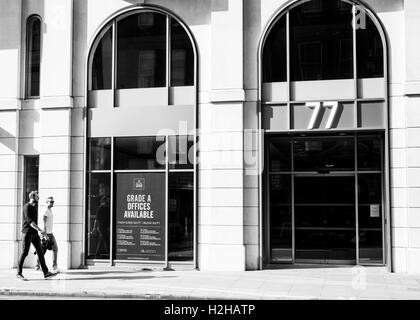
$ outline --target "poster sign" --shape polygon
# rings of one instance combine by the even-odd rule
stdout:
[[[380,205],[378,204],[371,204],[370,207],[370,217],[380,217]]]
[[[117,193],[116,196],[116,260],[123,260],[165,261],[165,173],[159,172],[155,173],[117,173],[116,178]]]

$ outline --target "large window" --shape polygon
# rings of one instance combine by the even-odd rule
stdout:
[[[386,260],[385,249],[386,194],[384,185],[388,172],[383,168],[388,159],[384,147],[387,143],[387,87],[385,39],[378,20],[370,10],[351,0],[296,0],[269,23],[261,49],[261,127],[265,132],[265,173],[260,181],[264,189],[261,201],[264,212],[263,226],[265,263],[292,262],[346,264],[384,264]]]
[[[151,88],[173,86],[194,86],[194,53],[191,40],[183,26],[178,21],[160,12],[148,11],[141,11],[128,14],[109,23],[105,28],[106,32],[101,33],[95,43],[92,54],[90,90],[101,90],[112,89],[113,54],[115,58],[115,89]],[[115,27],[116,39],[111,38]]]
[[[39,97],[40,93],[40,71],[41,49],[41,19],[37,16],[32,16],[28,18],[26,28],[26,79],[26,97]]]
[[[193,261],[194,209],[194,171],[192,155],[192,136],[169,136],[167,141],[165,136],[154,136],[152,137],[101,137],[88,139],[89,169],[87,175],[87,200],[86,257],[90,259],[151,261],[155,262],[174,261]],[[165,158],[167,148],[169,157]]]
[[[262,48],[261,79],[261,89],[263,120],[263,129],[274,131],[330,130],[373,129],[382,129],[386,127],[387,89],[385,75],[385,42],[379,28],[379,24],[371,12],[351,0],[310,0],[296,2],[274,19],[268,27]]]
[[[290,66],[290,81],[323,80],[352,79],[357,71],[358,78],[368,78],[383,77],[384,73],[383,45],[381,37],[375,24],[365,10],[349,1],[341,0],[312,0],[299,3],[279,18],[271,28],[264,45],[263,52],[263,82],[281,82],[287,80],[287,56],[289,56]],[[357,64],[357,70],[353,69],[355,60]],[[357,47],[355,56],[353,46]],[[286,35],[289,29],[289,37]]]
[[[92,44],[88,61],[88,93],[86,203],[86,257],[90,263],[97,259],[118,263],[130,260],[153,263],[166,263],[174,261],[185,261],[188,266],[195,260],[194,250],[195,210],[195,151],[193,131],[196,127],[196,57],[193,40],[184,25],[173,16],[160,9],[145,6],[124,12],[104,24]]]
[[[311,134],[282,135],[272,134],[267,135],[266,155],[269,166],[267,181],[268,214],[265,219],[266,249],[267,262],[357,263],[364,264],[384,264],[384,199],[383,192],[384,136],[382,132],[337,135],[321,134]]]

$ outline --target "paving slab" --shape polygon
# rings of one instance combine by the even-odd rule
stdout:
[[[0,295],[11,297],[27,296],[36,298],[42,296],[61,297],[111,299],[252,299],[277,300],[290,299],[306,300],[323,299],[333,300],[340,299],[399,299],[420,300],[420,276],[387,273],[381,268],[362,268],[366,276],[359,279],[351,266],[341,268],[319,268],[283,269],[239,272],[216,272],[191,270],[185,271],[173,271],[130,269],[81,269],[64,271],[52,279],[44,280],[41,272],[25,268],[23,274],[29,281],[20,281],[15,278],[16,269],[0,269]]]

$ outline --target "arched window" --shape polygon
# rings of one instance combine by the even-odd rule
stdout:
[[[295,0],[269,23],[260,46],[261,127],[264,131],[264,151],[265,167],[260,181],[264,189],[261,199],[263,214],[262,231],[265,263],[321,263],[386,264],[385,222],[389,214],[389,203],[386,193],[388,153],[385,148],[388,144],[388,107],[385,36],[375,15],[356,0]]]
[[[32,16],[27,19],[26,34],[26,97],[39,97],[40,87],[40,64],[41,42],[41,19],[37,16]]]
[[[345,1],[313,0],[299,3],[279,18],[271,28],[267,36],[263,50],[263,82],[277,82],[286,81],[287,59],[287,44],[289,40],[290,81],[297,81],[347,79],[352,79],[357,72],[357,78],[372,78],[384,76],[383,44],[378,30],[371,18],[358,6],[353,13],[353,3]],[[354,61],[357,65],[357,70],[354,70]],[[286,25],[287,15],[289,23]],[[287,29],[290,37],[287,37]],[[353,50],[356,46],[356,54]]]
[[[112,83],[113,44],[112,37],[114,27],[116,36],[114,57],[115,61],[115,90],[126,89],[186,86],[194,86],[194,53],[191,41],[183,26],[176,20],[164,14],[157,12],[142,11],[132,14],[116,20],[115,24],[111,24],[106,32],[101,33],[92,55],[91,74],[91,81],[90,86],[91,90],[102,90],[111,89]]]
[[[380,27],[370,12],[355,2],[348,0],[302,0],[294,3],[276,17],[269,26],[262,43],[261,59],[262,101],[270,111],[266,113],[264,128],[272,130],[339,129],[372,128],[384,128],[386,124],[386,101],[384,38],[380,32]],[[320,117],[325,108],[321,108],[318,119],[305,104],[324,101],[339,101],[336,113],[328,121],[328,111],[322,120]]]
[[[87,153],[88,161],[86,190],[87,194],[86,215],[86,259],[93,259],[121,261],[130,260],[162,262],[166,260],[194,264],[195,254],[194,234],[196,217],[195,208],[196,172],[194,139],[196,124],[196,53],[192,39],[187,30],[175,17],[161,9],[150,6],[136,9],[129,8],[106,23],[93,41],[88,59],[88,83],[87,101],[88,109],[87,132]],[[94,231],[102,224],[103,233]],[[129,194],[136,195],[136,199],[131,199]]]

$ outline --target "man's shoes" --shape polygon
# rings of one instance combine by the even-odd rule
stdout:
[[[44,274],[44,279],[52,278],[53,277],[57,275],[55,274],[50,272],[46,272],[48,273]]]
[[[40,269],[40,266],[38,265],[36,265],[34,269],[37,271],[41,270]]]
[[[56,266],[54,267],[53,268],[53,273],[57,274],[58,272],[59,274],[59,270]]]
[[[17,280],[23,281],[27,281],[27,279],[21,274],[17,274],[16,277]]]

